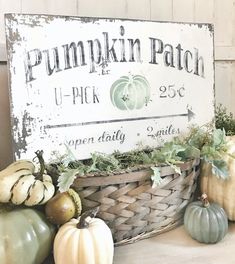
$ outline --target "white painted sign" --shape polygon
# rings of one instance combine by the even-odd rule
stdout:
[[[75,153],[78,159],[88,158],[95,151],[110,153],[116,150],[127,151],[142,146],[157,146],[184,131],[193,123],[201,125],[211,121],[214,115],[214,77],[213,54],[213,30],[210,24],[190,24],[127,20],[16,14],[7,14],[5,18],[10,80],[10,89],[15,158],[32,158],[36,150],[43,149],[47,159],[53,150],[63,153],[66,145]]]

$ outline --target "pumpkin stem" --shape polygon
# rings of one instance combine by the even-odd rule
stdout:
[[[85,211],[81,216],[79,220],[79,224],[78,222],[77,227],[79,229],[83,229],[88,227],[90,223],[90,220],[95,217],[99,210],[99,207],[95,207],[95,208]]]
[[[75,213],[77,217],[80,216],[82,209],[81,199],[80,198],[77,192],[71,188],[67,191],[67,192],[73,201],[76,206],[76,213]]]
[[[40,165],[40,171],[34,175],[39,179],[42,179],[42,177],[44,173],[45,169],[45,164],[43,156],[43,150],[37,150],[35,153],[37,158],[38,158]]]
[[[207,194],[203,193],[201,196],[201,200],[203,204],[203,206],[207,208],[208,206],[209,208],[210,204],[208,200]]]

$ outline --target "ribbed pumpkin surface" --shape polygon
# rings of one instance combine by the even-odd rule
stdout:
[[[48,223],[44,217],[41,213],[37,211],[32,209],[27,208],[25,209],[16,209],[12,211],[8,212],[0,212],[0,264],[41,264],[45,258],[49,255],[54,236],[54,229],[52,225]]]
[[[228,220],[225,211],[218,205],[214,203],[210,204],[209,207],[204,207],[200,201],[196,202],[190,203],[185,212],[184,219],[184,223],[186,231],[190,234],[192,238],[200,242],[207,243],[215,243],[219,241],[227,234],[228,230]]]
[[[54,242],[54,256],[55,264],[113,264],[113,240],[111,232],[107,225],[102,220],[97,218],[93,218],[90,222],[88,228],[79,229],[76,227],[79,221],[76,219],[72,219],[68,222],[61,226],[59,230],[56,235]]]

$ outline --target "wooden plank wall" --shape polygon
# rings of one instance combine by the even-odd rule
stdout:
[[[224,104],[229,110],[235,114],[235,106],[234,102],[235,96],[235,32],[234,28],[235,22],[235,0],[137,0],[59,0],[0,0],[0,169],[9,164],[12,160],[10,125],[10,114],[8,94],[7,69],[4,26],[4,13],[12,13],[52,14],[63,15],[90,16],[105,17],[145,19],[160,21],[195,22],[200,22],[213,23],[215,31],[215,82],[216,102]]]

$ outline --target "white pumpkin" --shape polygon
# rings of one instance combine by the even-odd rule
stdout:
[[[35,173],[35,167],[33,163],[29,160],[17,160],[0,172],[0,203],[6,203],[11,202],[17,205],[23,204],[27,206],[32,206],[41,204],[45,204],[54,195],[55,189],[53,184],[52,179],[48,174],[44,174],[44,166],[42,167],[40,173]],[[40,159],[40,166],[42,161],[43,162],[42,158],[41,153],[39,153]]]
[[[212,174],[211,164],[203,162],[201,167],[200,178],[200,187],[202,193],[207,193],[209,201],[219,204],[225,210],[229,220],[234,221],[235,219],[235,198],[234,200],[235,192],[235,159],[228,156],[225,159],[228,165],[229,178],[225,180],[219,178]],[[231,154],[235,154],[235,136],[227,137],[228,144],[229,148],[228,152]]]
[[[85,212],[80,218],[76,219],[72,219],[60,227],[56,235],[54,242],[54,256],[55,264],[63,264],[67,263],[72,264],[113,264],[114,245],[112,236],[111,232],[109,228],[104,221],[98,218],[92,218],[89,216],[90,212],[89,213]],[[96,213],[91,216],[94,217]]]

